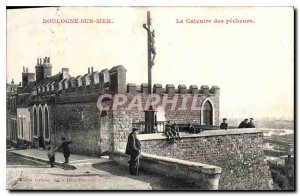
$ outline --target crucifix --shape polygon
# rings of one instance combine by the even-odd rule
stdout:
[[[153,29],[151,32],[151,22],[150,11],[147,11],[147,24],[143,24],[143,29],[144,27],[147,31],[147,41],[148,47],[147,46],[148,61],[148,96],[152,97],[151,96],[152,92],[152,74],[151,76],[152,67],[154,64],[154,60],[156,55],[155,46],[155,39],[154,41],[155,36],[155,32]],[[156,132],[157,128],[156,109],[155,111],[151,104],[149,108],[150,109],[145,110],[145,133],[152,133]]]
[[[155,32],[153,29],[151,32],[151,22],[150,11],[147,11],[147,24],[143,24],[143,29],[144,27],[147,31],[147,40],[148,46],[147,50],[148,58],[148,94],[151,94],[152,92],[152,75],[151,71],[152,67],[154,64],[154,60],[156,55],[155,44]]]

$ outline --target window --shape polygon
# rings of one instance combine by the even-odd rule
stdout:
[[[45,138],[47,138],[48,139],[50,135],[49,132],[49,116],[48,109],[46,106],[45,111],[45,119],[44,117],[45,121]]]
[[[43,132],[43,123],[42,114],[42,110],[40,106],[39,111],[39,129],[38,133],[39,131],[39,136],[43,136],[44,135]]]
[[[37,121],[38,123],[37,115],[37,111],[35,107],[34,109],[34,113],[33,122],[34,136],[37,136],[38,135],[38,131],[36,130],[38,130],[38,126]]]
[[[21,119],[22,124],[21,125],[22,129],[21,130],[21,137],[24,138],[24,132],[25,124],[26,120],[25,122],[25,117],[24,115]]]
[[[20,128],[21,130],[20,121],[20,117],[18,117],[17,119],[17,123],[18,127],[17,125],[18,131],[18,136],[20,136]]]

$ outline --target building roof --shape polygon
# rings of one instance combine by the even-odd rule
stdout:
[[[22,89],[20,92],[20,94],[27,93],[31,93],[32,89],[34,88],[38,88],[38,87],[46,85],[50,83],[58,83],[62,78],[62,73],[59,73],[53,76],[49,77],[48,77],[44,79],[37,83],[36,81],[31,81],[23,88]]]
[[[55,82],[59,82],[62,78],[62,73],[58,73],[58,74],[48,77],[47,77],[39,82],[36,86],[36,87],[45,85],[49,83]]]
[[[20,94],[29,93],[31,92],[33,87],[35,87],[36,83],[36,81],[31,81],[27,84],[28,85],[23,88],[22,89],[20,92]]]

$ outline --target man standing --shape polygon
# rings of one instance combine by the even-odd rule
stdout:
[[[65,160],[64,164],[65,163],[69,163],[69,159],[70,153],[69,146],[67,146],[73,142],[71,141],[66,141],[66,140],[63,136],[61,139],[62,144],[58,147],[57,151],[58,150],[62,148],[63,150],[63,152]]]
[[[227,130],[228,125],[227,120],[226,118],[223,118],[223,121],[220,125],[220,129],[223,129]]]
[[[246,128],[248,123],[248,119],[244,119],[244,121],[242,121],[238,127],[239,128]]]
[[[141,145],[139,140],[136,135],[138,134],[139,129],[135,128],[133,128],[131,133],[129,134],[126,149],[126,154],[131,155],[131,160],[129,161],[130,167],[129,166],[130,174],[135,175],[139,174],[138,173],[139,162],[139,158],[141,150]]]
[[[255,128],[255,126],[253,122],[254,119],[252,118],[250,118],[250,122],[246,124],[248,125],[245,127],[250,128]]]

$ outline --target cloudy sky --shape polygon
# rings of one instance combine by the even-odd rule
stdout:
[[[14,78],[17,83],[21,81],[22,66],[26,66],[33,73],[37,57],[50,56],[53,66],[52,73],[56,74],[64,67],[69,67],[72,77],[86,73],[88,68],[93,66],[95,70],[109,69],[113,66],[123,64],[127,70],[127,82],[139,84],[147,82],[147,51],[146,32],[141,25],[146,22],[146,11],[150,9],[152,17],[152,25],[156,32],[156,62],[153,68],[153,83],[169,84],[204,85],[218,85],[221,89],[220,107],[221,117],[276,117],[293,118],[294,100],[294,54],[293,8],[289,7],[226,7],[138,7],[65,7],[61,8],[44,8],[7,10],[7,82]],[[43,24],[43,19],[111,19],[114,23],[106,24]],[[214,23],[214,19],[223,20],[253,20],[254,23],[241,24],[235,23]],[[211,20],[211,23],[186,23],[186,19]],[[176,23],[176,19],[185,21],[181,24]]]

